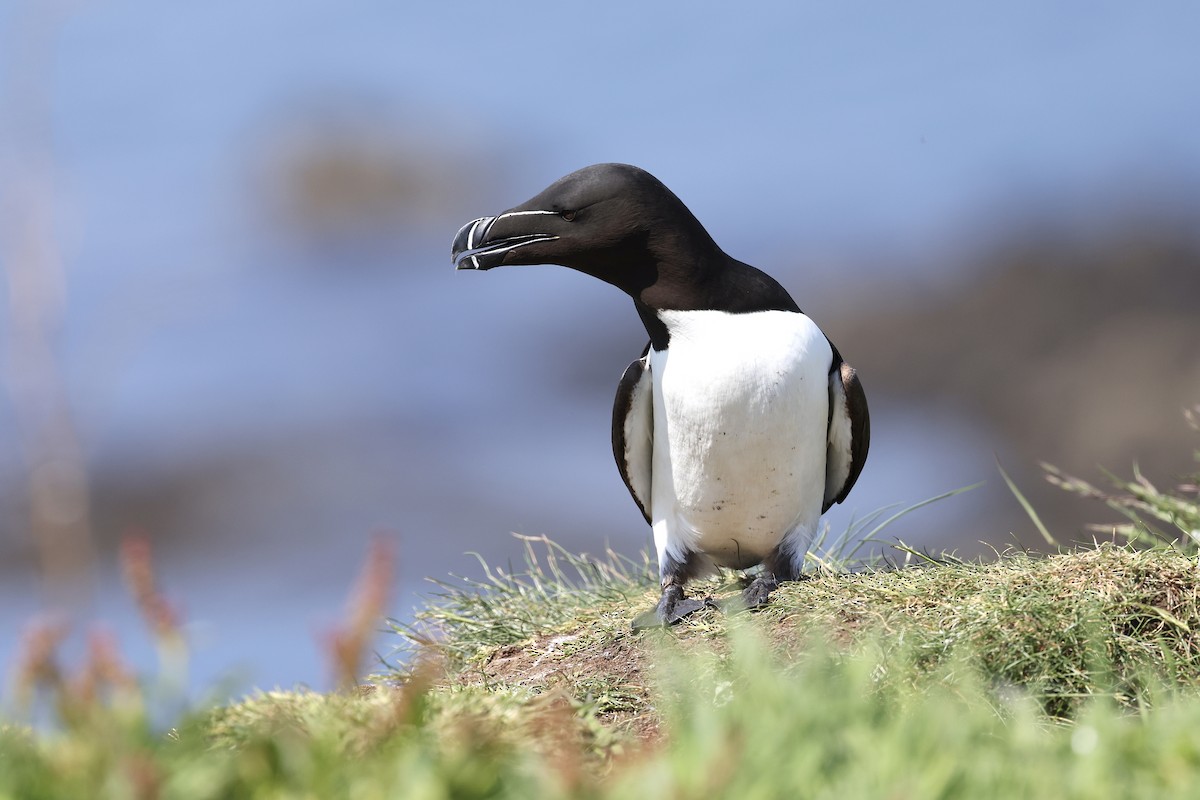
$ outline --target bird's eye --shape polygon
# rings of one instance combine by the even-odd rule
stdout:
[[[576,216],[576,212],[572,210],[561,211],[560,214],[561,218],[567,221],[573,221]]]

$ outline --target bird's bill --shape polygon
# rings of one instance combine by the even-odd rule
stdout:
[[[456,269],[486,270],[503,265],[508,254],[535,243],[557,240],[559,236],[537,232],[526,232],[504,237],[495,230],[497,223],[502,223],[515,217],[542,215],[557,215],[555,211],[529,211],[512,211],[493,217],[484,217],[473,220],[460,228],[454,239],[452,247],[452,260]]]

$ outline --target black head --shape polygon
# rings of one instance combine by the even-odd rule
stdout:
[[[529,201],[493,217],[484,217],[465,224],[455,237],[451,255],[457,268],[485,270],[500,266],[539,264],[557,264],[579,270],[617,286],[637,299],[642,291],[659,281],[660,273],[677,271],[694,272],[725,256],[685,205],[657,179],[642,169],[624,164],[600,164],[584,168],[559,179]]]

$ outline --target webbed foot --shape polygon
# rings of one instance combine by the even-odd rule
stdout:
[[[751,610],[762,608],[768,603],[771,593],[780,585],[774,575],[770,573],[762,573],[755,577],[751,583],[743,590],[742,599],[745,608]]]
[[[631,623],[633,630],[637,631],[659,627],[666,627],[676,624],[689,615],[705,607],[707,602],[685,597],[681,586],[671,584],[664,588],[660,600],[655,609],[645,612],[634,619]]]

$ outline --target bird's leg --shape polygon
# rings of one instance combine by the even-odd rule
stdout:
[[[706,602],[686,597],[684,591],[684,584],[693,575],[698,564],[698,560],[695,554],[691,553],[681,562],[667,555],[660,570],[662,590],[659,602],[654,610],[642,614],[633,620],[632,627],[636,630],[676,624],[685,617],[704,607]]]
[[[687,598],[684,593],[683,586],[676,583],[671,583],[663,586],[661,597],[654,613],[659,624],[667,626],[677,623],[686,616],[704,607],[705,603],[694,598]]]

